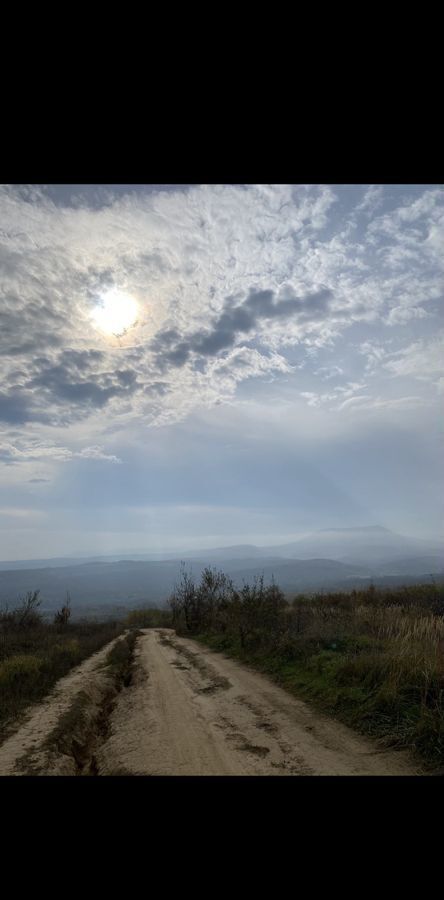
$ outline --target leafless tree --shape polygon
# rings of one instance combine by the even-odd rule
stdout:
[[[54,624],[62,626],[67,626],[68,622],[71,615],[71,600],[69,592],[67,592],[67,597],[66,602],[62,609],[56,612],[54,619]]]
[[[39,612],[37,611],[41,604],[39,597],[40,590],[28,591],[26,595],[22,600],[22,604],[17,613],[17,626],[19,629],[23,629],[35,627],[41,623],[41,617]]]

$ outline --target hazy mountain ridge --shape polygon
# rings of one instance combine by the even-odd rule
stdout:
[[[40,589],[44,605],[48,610],[60,605],[69,590],[75,607],[92,607],[120,603],[127,605],[145,603],[164,604],[180,576],[181,560],[197,579],[205,565],[220,568],[239,586],[262,574],[267,584],[274,579],[286,593],[359,587],[367,581],[397,584],[429,579],[430,575],[440,580],[444,577],[444,560],[442,550],[427,542],[404,537],[377,526],[355,529],[328,529],[287,544],[264,547],[241,545],[180,554],[168,558],[154,559],[148,553],[145,558],[123,558],[118,556],[34,561],[33,565],[26,567],[27,561],[8,563],[0,572],[0,604],[13,604],[29,590]],[[385,542],[381,546],[381,534]]]
[[[215,564],[222,561],[261,559],[331,559],[350,564],[367,565],[369,561],[380,562],[409,558],[444,557],[444,538],[433,541],[401,535],[381,526],[373,525],[353,528],[337,528],[323,529],[288,543],[273,545],[256,545],[248,544],[181,551],[151,552],[134,551],[102,555],[62,557],[29,560],[0,561],[0,571],[27,569],[56,568],[81,565],[120,562],[161,562],[182,560],[187,561],[210,561]]]

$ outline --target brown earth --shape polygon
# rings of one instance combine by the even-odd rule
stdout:
[[[132,683],[117,694],[110,707],[106,731],[94,739],[94,774],[103,775],[413,775],[421,774],[420,767],[404,752],[380,749],[377,744],[307,706],[255,671],[165,629],[146,629],[137,641]],[[56,754],[42,754],[39,747],[81,690],[90,700],[91,710],[99,709],[100,699],[106,696],[108,675],[99,667],[109,649],[108,645],[59,682],[56,691],[29,716],[27,722],[0,747],[0,774],[27,774],[22,760],[31,754],[39,774],[87,774]],[[89,736],[82,753],[86,759]]]

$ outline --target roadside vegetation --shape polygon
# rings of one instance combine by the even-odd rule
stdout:
[[[123,639],[114,644],[107,656],[106,663],[115,682],[119,689],[130,685],[132,678],[134,663],[134,655],[136,642],[141,633],[138,629],[133,629],[128,632]]]
[[[238,590],[224,573],[206,568],[198,585],[183,567],[180,581],[170,599],[172,624],[178,634],[192,637],[269,675],[283,687],[362,732],[380,738],[384,745],[413,750],[435,769],[444,768],[444,585],[429,584],[390,589],[368,588],[351,592],[299,595],[289,602],[276,584],[266,586],[260,578]]]
[[[127,627],[132,628],[136,627],[143,628],[147,628],[172,627],[172,617],[171,612],[167,609],[147,608],[134,609],[128,613],[124,623]]]
[[[70,621],[70,596],[60,610],[56,612],[53,623],[46,622],[40,612],[39,591],[27,593],[17,608],[0,610],[0,739],[5,736],[6,731],[26,707],[44,697],[60,678],[123,631],[125,624],[113,622]]]

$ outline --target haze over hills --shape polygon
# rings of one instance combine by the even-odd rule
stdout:
[[[49,558],[0,561],[0,570],[50,568],[105,562],[132,561],[200,560],[216,562],[223,560],[246,560],[270,558],[303,559],[324,558],[342,561],[381,562],[387,559],[434,556],[440,556],[444,549],[444,540],[428,541],[423,539],[401,535],[387,528],[377,525],[348,528],[321,529],[287,543],[266,545],[241,544],[181,551],[151,552],[142,550],[91,556],[77,555]]]
[[[380,526],[361,527],[341,529],[324,529],[297,541],[273,549],[275,553],[279,551],[278,555],[299,558],[310,558],[315,555],[347,562],[367,562],[377,563],[399,557],[434,555],[442,553],[443,545],[438,542],[430,542],[423,539],[407,537]]]
[[[155,554],[136,554],[126,557],[67,558],[0,563],[0,604],[13,604],[27,591],[39,588],[45,609],[51,610],[65,598],[66,591],[70,592],[74,607],[81,609],[96,609],[115,604],[132,605],[165,603],[180,575],[181,560],[197,579],[206,565],[222,568],[238,586],[262,574],[268,584],[273,578],[286,593],[293,594],[303,591],[352,588],[372,580],[376,583],[398,583],[426,580],[432,575],[439,580],[444,577],[444,559],[441,545],[400,535],[378,525],[352,529],[326,529],[289,543],[275,546],[238,545],[171,555],[158,559]]]

